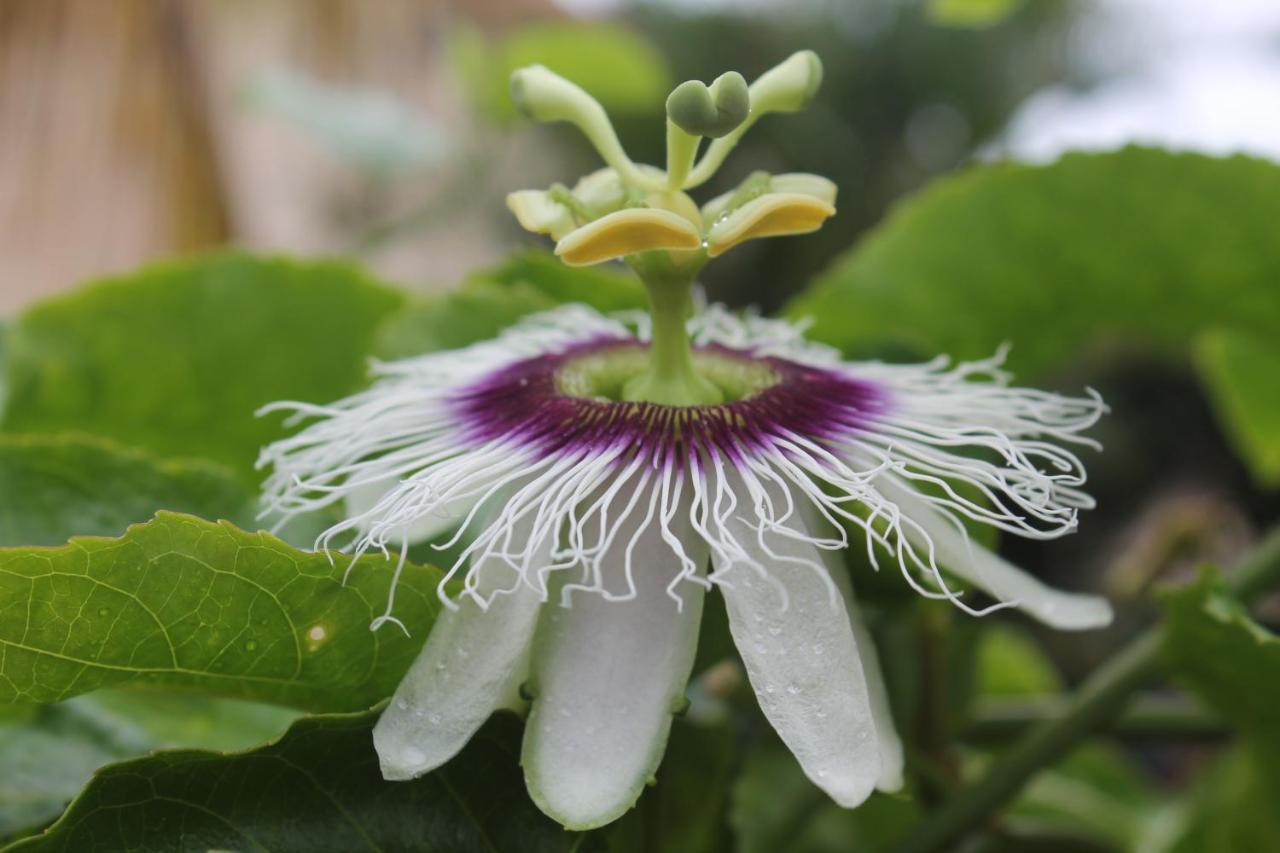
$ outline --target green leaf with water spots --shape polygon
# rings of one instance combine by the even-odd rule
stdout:
[[[272,702],[312,711],[348,711],[366,708],[390,695],[424,641],[439,606],[436,590],[442,574],[435,568],[407,565],[396,589],[394,614],[413,632],[408,638],[392,624],[372,633],[370,625],[386,606],[395,564],[380,558],[366,558],[354,567],[345,587],[341,580],[348,559],[298,551],[266,533],[248,533],[230,525],[167,512],[117,538],[80,538],[58,548],[0,548],[0,702],[53,702],[107,686],[138,683]]]

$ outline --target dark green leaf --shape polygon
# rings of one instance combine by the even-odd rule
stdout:
[[[245,527],[253,520],[250,497],[243,485],[227,470],[215,464],[198,461],[161,461],[105,440],[73,435],[37,436],[0,434],[0,547],[62,544],[75,535],[107,536],[121,534],[131,524],[145,521],[161,509],[184,512],[211,519],[226,518]]]
[[[327,402],[361,386],[376,325],[403,302],[401,295],[373,282],[351,267],[333,263],[299,263],[227,253],[151,268],[129,276],[95,283],[74,293],[37,304],[19,317],[9,332],[7,374],[8,396],[3,425],[8,431],[86,431],[167,456],[203,456],[231,466],[249,482],[258,482],[253,466],[259,447],[280,435],[280,417],[256,418],[254,412],[262,404],[281,399]]]
[[[1214,330],[1201,335],[1196,344],[1194,353],[1197,367],[1213,395],[1215,407],[1238,451],[1260,483],[1273,486],[1280,484],[1280,346],[1273,340],[1267,340],[1225,330]]]
[[[1176,678],[1190,686],[1211,707],[1247,731],[1280,733],[1280,638],[1252,620],[1244,607],[1228,593],[1216,575],[1206,571],[1194,584],[1165,593],[1163,598],[1167,613],[1164,654]]]
[[[370,622],[383,612],[394,568],[392,561],[370,558],[355,566],[345,587],[341,581],[348,558],[300,552],[266,533],[245,533],[232,525],[161,512],[154,521],[132,527],[119,539],[79,538],[60,548],[0,548],[0,702],[52,702],[103,687],[135,682],[273,702],[320,712],[364,709],[390,695],[424,640],[438,607],[439,570],[407,564],[397,587],[394,612],[414,634],[409,638],[392,626],[371,633]]]
[[[875,794],[855,810],[842,809],[804,776],[793,756],[778,741],[768,740],[752,750],[733,790],[730,823],[736,833],[738,853],[842,853],[853,850],[883,850],[919,819],[918,805],[903,797]]]
[[[678,719],[672,729],[665,755],[656,775],[656,783],[645,791],[636,807],[610,828],[609,853],[648,853],[655,850],[664,853],[713,853],[725,848],[721,843],[725,835],[725,816],[734,761],[732,733],[727,725],[705,726]]]
[[[8,848],[15,853],[88,853],[92,851],[230,850],[310,853],[403,850],[467,853],[587,851],[592,838],[568,833],[538,812],[526,795],[518,764],[520,723],[506,713],[492,719],[448,766],[412,782],[383,782],[370,733],[374,714],[303,718],[276,743],[244,754],[224,756],[194,751],[163,753],[104,768],[50,831]]]
[[[167,694],[154,691],[104,691],[51,706],[27,709],[27,718],[0,724],[0,839],[46,824],[57,817],[98,768],[110,762],[135,757],[153,749],[179,747],[224,750],[246,749],[279,736],[298,714],[285,709],[237,700]]]
[[[1037,371],[1058,365],[1092,347],[1119,346],[1143,348],[1185,359],[1195,333],[1210,326],[1252,331],[1267,340],[1280,326],[1280,241],[1274,239],[1272,223],[1280,220],[1280,165],[1241,157],[1223,159],[1132,148],[1111,154],[1071,154],[1050,166],[1003,164],[979,166],[940,182],[899,206],[891,217],[840,260],[788,309],[791,315],[813,317],[812,335],[852,353],[891,352],[915,357],[943,352],[961,358],[987,357],[1003,340],[1013,343],[1009,364],[1017,371]]]

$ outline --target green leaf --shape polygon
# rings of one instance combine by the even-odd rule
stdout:
[[[1226,327],[1270,338],[1280,326],[1280,242],[1274,238],[1273,223],[1280,220],[1280,165],[1238,156],[1225,159],[1130,148],[1110,154],[1072,154],[1049,166],[1002,164],[978,166],[936,184],[904,203],[788,308],[790,316],[814,318],[811,334],[850,353],[920,356],[944,352],[958,358],[988,357],[1003,340],[1014,344],[1008,364],[1019,373],[1043,371],[1093,349],[1136,348],[1186,361],[1190,341],[1204,328]]]
[[[1212,400],[1230,438],[1258,481],[1264,485],[1280,486],[1280,380],[1280,347],[1259,338],[1226,330],[1212,330],[1201,335],[1195,343],[1194,353],[1196,365],[1212,395]]]
[[[1037,645],[1028,633],[1012,626],[995,623],[979,634],[976,645],[976,691],[981,696],[1035,696],[1054,693],[1062,689],[1062,679],[1048,655]]]
[[[3,424],[5,430],[37,432],[76,430],[108,437],[165,456],[203,456],[230,466],[252,484],[259,480],[252,467],[259,447],[280,435],[280,417],[256,418],[257,407],[280,398],[327,403],[360,387],[377,324],[403,302],[401,295],[375,283],[351,267],[334,263],[301,263],[226,253],[146,269],[133,275],[94,283],[76,292],[35,305],[19,317],[9,332],[8,395]]]
[[[994,26],[1004,21],[1022,7],[1024,0],[930,0],[927,7],[928,18],[934,23],[950,27],[979,29]]]
[[[456,292],[431,296],[417,301],[392,317],[379,332],[376,349],[379,356],[388,359],[404,358],[429,352],[459,348],[494,337],[503,329],[527,315],[553,307],[555,302],[527,283],[518,282],[509,287],[482,281]]]
[[[489,42],[475,29],[456,30],[449,46],[452,62],[478,110],[499,121],[510,121],[518,114],[508,92],[511,73],[526,65],[541,64],[584,88],[614,115],[660,112],[673,83],[665,61],[654,45],[638,31],[605,22],[557,21],[521,27],[501,41]]]
[[[841,853],[852,850],[885,850],[920,818],[919,806],[904,797],[875,794],[857,809],[849,810],[840,807],[805,777],[794,758],[780,742],[771,739],[758,744],[749,754],[733,791],[729,821],[736,834],[738,853]]]
[[[1193,584],[1166,592],[1162,597],[1167,616],[1163,652],[1175,678],[1189,686],[1211,707],[1246,731],[1280,734],[1280,638],[1253,620],[1243,606],[1228,593],[1216,574],[1206,572]]]
[[[388,320],[378,334],[377,351],[382,358],[401,358],[434,351],[457,348],[491,338],[525,316],[569,302],[584,303],[604,312],[643,308],[648,302],[643,288],[633,276],[606,269],[568,267],[549,252],[538,250],[517,253],[499,266],[474,274],[456,291],[420,299]]]
[[[56,705],[29,709],[26,719],[0,724],[0,840],[47,823],[57,817],[98,768],[110,762],[135,757],[155,748],[196,748],[228,751],[246,749],[280,736],[298,714],[289,710],[243,701],[145,691],[104,691]]]
[[[52,702],[107,686],[140,683],[272,702],[314,711],[344,711],[366,708],[389,696],[417,653],[439,607],[436,590],[442,574],[435,569],[406,564],[396,591],[395,613],[413,633],[412,639],[392,627],[371,633],[370,622],[383,612],[394,569],[392,560],[366,558],[353,568],[345,587],[341,579],[349,558],[301,552],[265,533],[245,533],[232,525],[162,512],[153,521],[132,527],[119,539],[75,539],[63,547],[0,549],[0,702]]]
[[[1172,815],[1183,823],[1176,843],[1162,848],[1174,853],[1203,853],[1207,851],[1270,851],[1280,849],[1280,812],[1274,806],[1280,798],[1280,781],[1277,777],[1276,762],[1280,762],[1280,749],[1275,741],[1260,743],[1245,739],[1225,753],[1208,771],[1200,774],[1195,792]]]
[[[634,275],[608,266],[569,267],[549,251],[531,250],[514,254],[499,266],[479,272],[470,279],[467,286],[491,283],[512,287],[524,284],[544,294],[554,303],[583,303],[603,312],[646,308],[648,301],[643,286]]]
[[[160,461],[108,441],[76,435],[37,436],[0,434],[0,547],[61,544],[76,535],[108,536],[121,534],[131,524],[145,521],[162,508],[212,518],[226,518],[244,526],[252,520],[251,500],[244,486],[224,467],[199,461]]]
[[[458,757],[439,770],[411,782],[383,782],[371,740],[372,714],[303,718],[276,743],[250,752],[226,756],[193,751],[163,753],[104,768],[50,831],[7,848],[14,853],[71,853],[91,849],[146,851],[176,850],[345,851],[416,850],[456,853],[510,851],[549,853],[595,849],[591,837],[568,833],[539,813],[527,797],[518,764],[520,723],[507,713],[496,716],[476,735]]]

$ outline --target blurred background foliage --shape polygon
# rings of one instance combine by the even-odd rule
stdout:
[[[1111,728],[1038,776],[971,847],[978,850],[1266,851],[1280,849],[1280,735],[1275,596],[1248,611],[1203,564],[1232,569],[1280,516],[1280,117],[1258,100],[1280,83],[1280,12],[1266,0],[1218,5],[1150,0],[761,0],[743,2],[304,0],[8,0],[0,10],[0,546],[0,669],[7,705],[0,705],[0,839],[27,837],[16,850],[77,850],[102,831],[121,849],[167,849],[162,827],[181,818],[205,847],[230,847],[225,825],[251,835],[297,820],[322,822],[334,801],[381,846],[450,838],[457,849],[784,851],[891,850],[1136,632],[1161,617],[1168,671]],[[844,812],[809,785],[742,691],[721,611],[710,600],[691,709],[642,805],[609,831],[575,839],[550,825],[526,802],[511,755],[517,723],[498,717],[459,762],[412,785],[381,785],[365,749],[372,702],[427,633],[434,569],[410,568],[414,635],[367,634],[388,577],[369,570],[349,589],[325,584],[327,565],[302,553],[315,529],[284,530],[278,544],[186,517],[164,516],[115,539],[43,551],[74,536],[114,536],[166,509],[254,528],[255,450],[282,427],[251,412],[277,397],[325,401],[359,388],[367,357],[402,357],[484,339],[525,314],[575,300],[609,311],[643,306],[643,292],[620,270],[567,270],[513,224],[501,201],[509,190],[571,179],[598,166],[592,151],[564,127],[531,127],[511,110],[505,82],[512,67],[540,61],[583,85],[607,106],[633,158],[660,161],[663,99],[674,83],[736,69],[750,78],[800,47],[823,56],[825,85],[806,113],[761,122],[706,193],[721,192],[755,169],[822,172],[840,186],[839,215],[808,238],[749,242],[708,268],[707,297],[812,321],[814,336],[860,358],[985,357],[1006,341],[1018,378],[1062,389],[1096,386],[1113,410],[1096,432],[1107,451],[1087,459],[1099,507],[1063,542],[1001,542],[1005,554],[1062,586],[1106,591],[1122,614],[1111,630],[1064,637],[1006,615],[978,621],[925,605],[851,557],[862,597],[869,599],[913,773],[910,793]],[[229,611],[165,624],[190,645],[183,667],[140,658],[108,627],[146,597],[100,601],[78,584],[79,554],[103,553],[126,581],[132,566],[174,572],[247,549],[258,555],[228,572]],[[335,684],[292,684],[268,706],[251,678],[292,663],[281,650],[300,640],[323,645]],[[226,656],[229,626],[261,605],[245,584],[261,575],[315,587]],[[291,801],[286,784],[231,798],[217,780],[297,770],[324,796]],[[109,678],[39,661],[62,654],[120,667]],[[80,646],[30,625],[104,612],[78,625]],[[371,654],[391,663],[358,679]],[[424,564],[447,557],[423,547],[412,556]]]

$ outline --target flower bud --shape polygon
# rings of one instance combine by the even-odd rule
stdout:
[[[794,112],[804,108],[816,93],[821,84],[823,75],[821,61],[813,51],[804,50],[796,53],[758,78],[750,87],[751,107],[757,115],[772,112]]]

